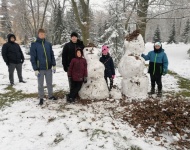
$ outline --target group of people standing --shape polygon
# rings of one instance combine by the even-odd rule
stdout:
[[[39,105],[43,105],[44,101],[44,77],[47,85],[48,92],[48,96],[49,100],[58,100],[53,94],[53,85],[52,83],[53,75],[56,71],[56,63],[51,43],[45,40],[46,34],[44,29],[38,29],[38,36],[36,41],[32,42],[30,50],[30,60],[34,71],[38,81],[38,85]],[[66,43],[64,46],[62,54],[62,63],[64,71],[67,72],[68,78],[69,83],[70,93],[66,95],[67,102],[74,103],[83,84],[87,83],[88,72],[87,69],[87,62],[83,55],[83,50],[85,46],[81,40],[79,40],[77,32],[72,32],[70,42]],[[22,74],[22,65],[24,61],[24,56],[22,51],[19,45],[16,42],[15,44],[16,38],[14,34],[10,34],[7,36],[8,42],[2,46],[2,55],[4,60],[8,67],[9,73],[9,78],[11,86],[15,85],[14,84],[14,73],[15,67],[18,74],[19,82],[26,83],[23,79]],[[161,93],[162,85],[161,76],[167,73],[168,62],[167,57],[163,50],[160,41],[154,45],[154,51],[152,51],[147,55],[142,54],[142,57],[146,60],[150,60],[149,72],[151,76],[151,93],[153,94],[155,91],[155,82],[157,83],[159,92]],[[111,90],[113,86],[113,81],[115,77],[115,72],[114,63],[112,58],[109,53],[109,47],[106,45],[102,45],[102,55],[100,59],[100,63],[101,61],[105,67],[104,75],[107,85],[109,80],[110,85],[108,87],[109,90]]]

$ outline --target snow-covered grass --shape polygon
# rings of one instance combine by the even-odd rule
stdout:
[[[119,117],[125,109],[121,106],[122,97],[120,92],[121,86],[121,78],[118,72],[115,81],[116,88],[111,93],[111,97],[113,97],[103,101],[81,102],[74,104],[67,104],[65,98],[64,99],[65,92],[68,92],[68,85],[67,76],[64,72],[61,65],[61,61],[58,57],[63,49],[58,46],[54,46],[54,51],[59,64],[58,63],[57,71],[53,77],[54,90],[60,99],[56,102],[46,100],[43,107],[38,106],[37,89],[37,80],[31,66],[28,54],[23,67],[23,76],[27,83],[25,84],[19,82],[15,71],[15,85],[12,89],[9,85],[7,66],[3,62],[0,64],[0,76],[1,80],[0,93],[0,102],[2,99],[5,103],[9,99],[15,102],[8,107],[1,108],[0,113],[0,149],[7,150],[31,150],[35,149],[54,150],[98,150],[102,149],[109,150],[120,150],[133,149],[154,150],[166,150],[167,148],[160,146],[161,142],[149,137],[139,137],[134,128],[124,121]],[[187,54],[190,45],[178,44],[180,45],[163,45],[169,58],[169,69],[177,73],[178,75],[189,79],[189,65],[190,61]],[[164,92],[176,92],[180,90],[178,78],[172,74],[169,74],[163,77]],[[152,49],[152,43],[146,43],[146,52]],[[27,51],[22,47],[23,51]],[[0,58],[2,60],[1,55]]]

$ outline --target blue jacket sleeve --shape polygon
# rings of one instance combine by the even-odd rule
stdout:
[[[37,56],[35,43],[33,43],[31,44],[30,53],[30,59],[33,69],[34,70],[38,70],[37,65]]]
[[[50,45],[51,53],[51,61],[53,66],[56,66],[56,63],[53,50],[52,47],[51,43]]]
[[[163,73],[167,73],[168,71],[168,59],[166,53],[165,53],[163,57],[163,61],[162,59],[163,63]]]
[[[151,52],[150,52],[146,55],[142,54],[141,56],[146,60],[144,61],[150,60],[151,54]]]

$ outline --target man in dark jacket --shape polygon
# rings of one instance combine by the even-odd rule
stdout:
[[[65,44],[64,49],[63,47],[62,57],[62,61],[63,67],[65,72],[68,72],[69,66],[71,62],[72,59],[75,58],[75,52],[77,48],[79,48],[83,50],[84,49],[84,45],[83,42],[78,39],[78,34],[76,32],[72,32],[71,35],[71,41]],[[69,86],[71,89],[71,82],[69,78]],[[82,52],[83,54],[83,51]]]
[[[25,83],[27,82],[23,81],[22,72],[22,65],[24,61],[24,56],[20,47],[19,44],[15,43],[16,39],[15,35],[13,34],[8,34],[7,39],[8,37],[8,42],[3,45],[2,50],[2,56],[5,62],[8,67],[9,73],[9,79],[12,87],[14,84],[14,72],[15,68],[16,68],[19,80],[19,82]]]
[[[35,74],[38,78],[38,92],[40,100],[40,105],[43,105],[44,91],[44,85],[43,87],[44,81],[44,77],[46,78],[46,82],[48,91],[48,96],[50,100],[56,100],[58,99],[53,96],[52,74],[52,72],[56,73],[56,64],[53,49],[52,51],[52,46],[49,42],[45,40],[45,30],[43,29],[39,29],[38,34],[36,41],[31,44],[30,53],[31,58],[30,58],[32,65],[33,69],[35,72]]]

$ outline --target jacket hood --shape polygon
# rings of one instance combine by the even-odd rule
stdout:
[[[40,39],[38,36],[36,39],[36,42],[43,43],[41,42],[46,40],[44,39]]]
[[[16,41],[16,36],[13,34],[8,34],[7,36],[8,42],[11,42],[11,40],[10,40],[12,36]]]

